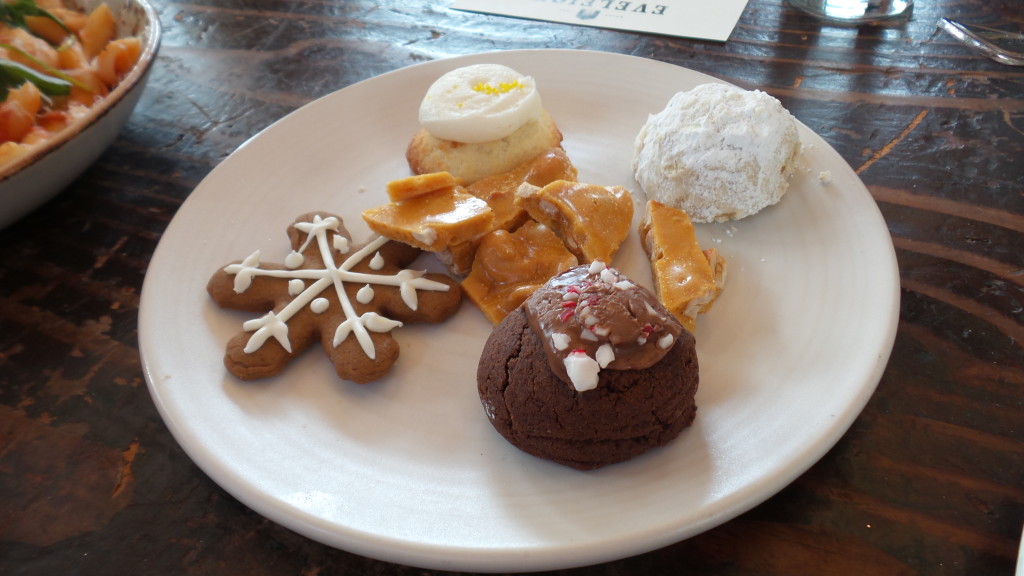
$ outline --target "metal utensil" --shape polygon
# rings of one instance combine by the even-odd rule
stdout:
[[[1024,34],[1014,33],[983,26],[975,25],[970,26],[945,18],[940,18],[936,25],[948,33],[976,51],[991,59],[1004,64],[1016,66],[1024,66]]]

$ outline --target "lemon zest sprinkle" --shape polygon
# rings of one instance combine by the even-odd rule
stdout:
[[[475,91],[491,95],[497,95],[511,92],[512,90],[525,88],[518,80],[510,82],[502,82],[496,85],[490,84],[491,83],[479,82],[471,88]]]

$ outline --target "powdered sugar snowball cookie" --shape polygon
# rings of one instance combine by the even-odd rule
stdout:
[[[650,116],[636,137],[632,168],[637,182],[650,199],[684,210],[694,222],[728,221],[747,217],[779,201],[786,192],[801,149],[796,120],[775,98],[761,91],[750,91],[724,84],[708,83],[674,95],[663,110]]]

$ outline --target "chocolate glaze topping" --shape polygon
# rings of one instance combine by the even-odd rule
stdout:
[[[658,362],[673,346],[683,327],[658,301],[653,293],[600,262],[574,267],[551,279],[525,302],[525,309],[531,327],[543,340],[550,368],[560,379],[582,391],[596,387],[599,369],[631,370],[647,368]]]

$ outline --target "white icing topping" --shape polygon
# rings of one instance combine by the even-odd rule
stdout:
[[[496,140],[506,137],[531,120],[540,116],[542,109],[542,103],[533,78],[522,75],[510,68],[495,64],[479,64],[459,68],[443,75],[434,82],[426,92],[419,109],[419,122],[435,138],[468,143],[478,143]]]
[[[302,266],[304,258],[300,252],[292,251],[286,258],[284,263],[288,268],[292,269],[296,269]]]
[[[271,337],[278,341],[289,354],[292,350],[288,338],[288,327],[285,321],[271,311],[260,318],[247,321],[243,324],[243,329],[247,331],[256,331],[248,341],[243,351],[246,353],[251,353],[257,350]]]
[[[336,347],[351,333],[355,335],[366,355],[375,360],[376,352],[368,331],[385,332],[402,325],[401,321],[392,320],[373,312],[357,315],[344,288],[346,282],[358,282],[370,285],[397,286],[405,304],[415,311],[418,305],[417,290],[448,291],[448,285],[425,278],[422,271],[404,270],[392,275],[352,272],[351,268],[381,248],[388,240],[382,237],[377,237],[350,256],[338,267],[335,263],[332,249],[344,254],[349,250],[349,242],[338,242],[339,219],[333,217],[323,218],[316,214],[311,222],[299,222],[293,225],[298,231],[306,233],[307,237],[302,247],[288,255],[285,264],[290,267],[299,259],[295,268],[303,264],[303,252],[315,241],[325,266],[319,269],[307,268],[287,270],[260,268],[260,251],[255,251],[241,263],[225,266],[224,271],[235,276],[233,286],[236,293],[245,292],[251,285],[254,277],[261,276],[289,279],[289,291],[295,280],[312,282],[297,294],[290,294],[294,298],[279,311],[272,311],[259,318],[243,323],[243,329],[254,333],[247,342],[244,351],[249,354],[259,349],[271,337],[278,341],[286,351],[291,352],[287,322],[307,305],[317,314],[327,309],[330,300],[319,295],[332,286],[346,318],[336,329],[333,343]],[[332,240],[328,232],[335,233]]]
[[[575,389],[580,392],[593,389],[597,387],[600,368],[598,361],[579,351],[574,351],[565,357],[563,361],[565,365],[567,373]]]
[[[373,300],[374,294],[374,290],[370,284],[366,284],[357,292],[356,297],[357,301],[363,304],[367,304]]]
[[[380,270],[384,267],[385,263],[384,259],[378,251],[370,261],[369,266],[372,270]]]
[[[299,279],[291,279],[288,284],[288,292],[290,296],[295,296],[301,293],[305,289],[305,284],[303,280]]]
[[[232,286],[235,293],[240,294],[246,291],[251,284],[254,277],[259,269],[260,251],[256,250],[239,264],[230,265],[224,269],[227,273],[236,275]]]
[[[333,248],[341,254],[346,254],[350,249],[350,244],[348,238],[336,234],[333,238]]]

